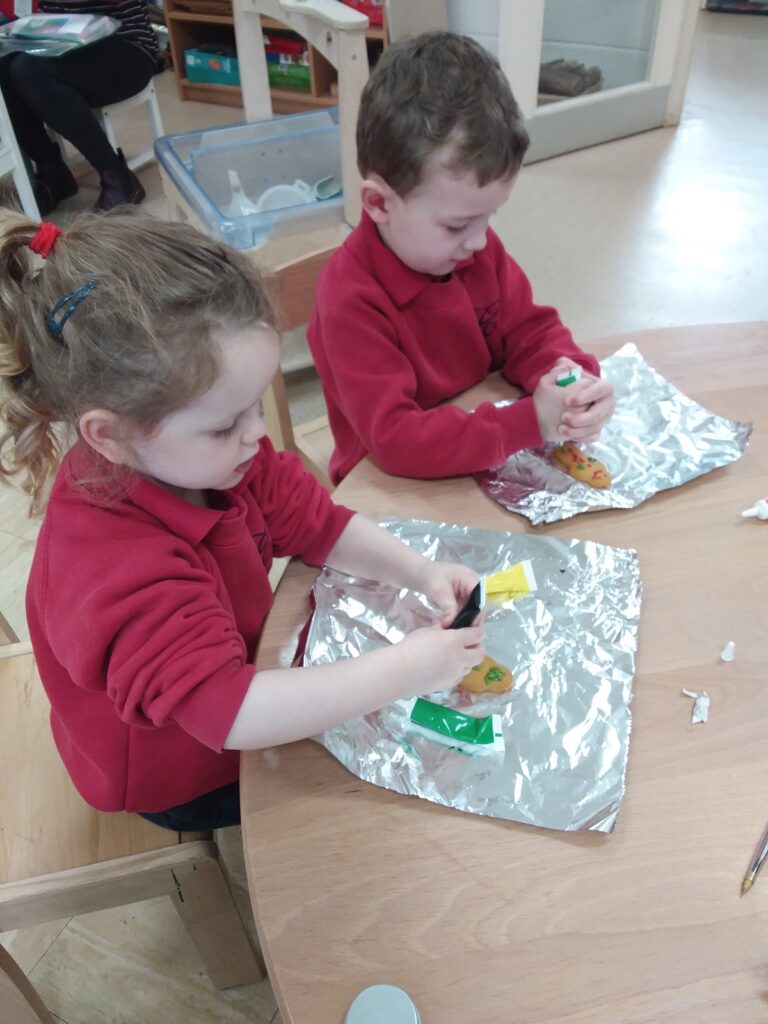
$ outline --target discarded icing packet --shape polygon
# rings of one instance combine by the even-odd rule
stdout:
[[[431,704],[477,717],[498,716],[504,747],[491,758],[468,743],[458,750],[412,727],[413,700],[403,700],[314,737],[356,776],[373,784],[468,812],[563,830],[612,831],[624,792],[631,721],[630,707],[641,596],[639,568],[635,551],[590,542],[525,535],[416,520],[389,519],[381,525],[428,558],[469,565],[481,576],[491,576],[528,561],[536,589],[506,602],[485,605],[485,652],[513,671],[514,687],[503,694],[469,694],[457,688],[432,693],[427,678],[422,696]],[[326,664],[395,643],[416,628],[433,624],[439,615],[425,596],[324,569],[314,584],[315,609],[307,639],[303,664]]]
[[[503,465],[474,475],[484,493],[508,510],[523,515],[535,525],[554,522],[582,513],[608,508],[633,508],[663,489],[674,488],[742,457],[749,440],[753,424],[722,418],[687,397],[646,363],[636,346],[630,342],[601,362],[602,375],[614,385],[617,409],[596,443],[578,446],[605,465],[612,478],[610,486],[601,491],[573,479],[551,462],[554,445],[514,453]]]
[[[710,697],[707,691],[698,692],[683,688],[681,692],[684,696],[688,697],[694,700],[692,711],[691,724],[697,724],[706,723],[708,720],[710,705]]]

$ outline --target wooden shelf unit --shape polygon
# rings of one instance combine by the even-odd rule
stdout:
[[[179,99],[242,107],[241,89],[237,86],[192,82],[185,76],[184,51],[206,43],[218,43],[235,46],[234,20],[230,3],[225,0],[165,0],[164,10]],[[335,92],[337,77],[336,70],[315,48],[309,45],[310,91],[277,86],[270,89],[274,113],[282,114],[332,106],[338,102]],[[366,38],[372,42],[387,45],[386,27],[372,26],[366,33]],[[262,28],[291,32],[291,27],[269,17],[261,17]]]

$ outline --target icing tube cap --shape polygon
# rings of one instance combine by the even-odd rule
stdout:
[[[750,508],[742,512],[740,516],[747,518],[757,518],[761,520],[768,520],[768,499],[760,499]]]

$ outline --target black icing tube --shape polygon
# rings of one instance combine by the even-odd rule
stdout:
[[[448,628],[455,629],[461,629],[472,625],[476,620],[485,606],[485,579],[483,576],[480,581],[471,592],[462,608],[460,609],[455,618]]]

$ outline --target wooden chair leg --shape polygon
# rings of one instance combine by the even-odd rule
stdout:
[[[15,633],[5,617],[4,617],[0,611],[0,645],[2,645],[18,643],[18,637]]]
[[[175,892],[171,894],[174,904],[192,939],[215,988],[222,989],[255,982],[264,976],[264,970],[251,946],[224,875],[221,864],[216,856],[210,856],[174,870]]]
[[[44,1005],[40,997],[21,969],[4,947],[0,946],[0,1024],[54,1024],[54,1019]]]
[[[170,897],[187,929],[216,988],[233,987],[259,980],[265,973],[253,950],[225,879],[214,842],[185,842],[159,851],[132,855],[96,865],[83,867],[0,886],[0,930],[19,928],[56,919],[146,900],[165,895]]]

